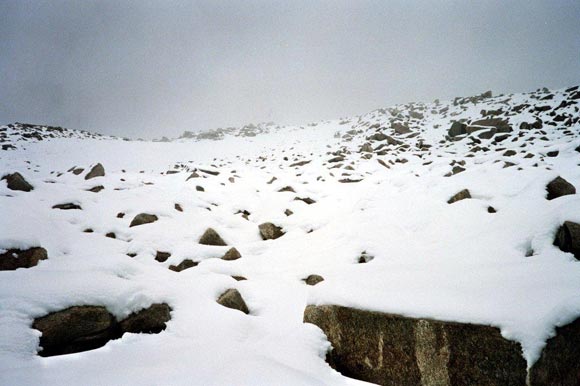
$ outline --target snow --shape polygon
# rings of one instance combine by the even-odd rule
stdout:
[[[345,143],[334,133],[367,128],[375,122],[385,124],[391,115],[374,112],[348,120],[347,125],[332,121],[304,127],[285,127],[250,138],[230,135],[219,141],[183,139],[167,143],[127,141],[110,138],[60,138],[20,143],[16,150],[0,152],[0,175],[18,171],[36,188],[28,193],[9,190],[4,182],[0,182],[0,249],[43,246],[50,257],[32,269],[0,272],[0,384],[23,385],[99,384],[326,385],[366,384],[341,376],[323,361],[329,344],[319,328],[301,322],[306,304],[335,304],[399,314],[498,326],[504,337],[520,342],[529,365],[533,364],[555,328],[580,316],[580,263],[551,244],[562,221],[580,221],[580,198],[571,194],[548,202],[544,186],[558,174],[580,189],[578,123],[572,129],[577,136],[565,137],[553,126],[544,126],[548,141],[526,141],[526,134],[492,147],[492,151],[466,158],[467,139],[439,147],[452,119],[480,117],[479,110],[505,107],[505,97],[496,97],[482,104],[470,105],[464,110],[449,103],[449,112],[459,114],[447,117],[428,113],[436,105],[428,103],[421,138],[434,146],[424,159],[407,152],[378,157],[386,162],[405,157],[409,162],[384,168],[376,159],[362,160],[357,150],[365,141],[366,132]],[[46,359],[37,355],[39,332],[31,328],[34,318],[74,305],[103,305],[119,319],[156,302],[166,302],[174,309],[166,330],[157,335],[127,334],[97,350]],[[364,178],[360,183],[339,183],[343,169],[330,169],[324,164],[341,145],[353,151],[342,164],[355,167],[350,178]],[[219,306],[214,300],[228,288],[238,288],[248,305],[251,315]],[[257,224],[272,221],[287,233],[277,240],[261,241]],[[175,165],[220,171],[219,175],[186,180],[190,173],[178,167],[179,174],[162,174]],[[210,227],[217,231],[229,247],[198,245],[199,237]],[[129,228],[132,217],[142,212],[158,215],[159,221]],[[178,274],[166,268],[189,258],[201,264]],[[465,160],[467,170],[451,177],[444,177],[452,160]],[[87,180],[83,177],[97,161],[105,166],[106,176]],[[448,198],[467,187],[474,198],[447,205]],[[532,116],[525,112],[509,118],[516,131],[522,121],[533,122]],[[233,245],[243,257],[233,262],[219,259]],[[306,286],[301,279],[317,273],[326,279],[314,287]],[[79,204],[83,210],[55,210],[52,205],[71,202]],[[529,94],[511,96],[510,106],[530,101]],[[523,143],[528,147],[511,158],[494,148],[521,150]],[[560,90],[553,100],[532,103],[559,105],[565,98]],[[154,260],[156,250],[172,253],[163,264]],[[367,264],[356,264],[363,250],[375,258]],[[559,157],[539,159],[540,154],[559,149]],[[86,168],[81,175],[64,172],[74,166]],[[294,197],[309,197],[317,201],[310,206]],[[303,167],[288,167],[299,160],[313,161]],[[86,191],[97,184],[106,188],[98,193]],[[230,275],[242,275],[249,280],[237,282]],[[236,211],[249,210],[249,222]],[[297,193],[277,191],[291,185]],[[518,164],[505,169],[501,160]],[[524,159],[526,152],[536,153],[536,158]],[[499,212],[487,214],[487,206],[492,206]],[[292,216],[283,215],[286,208],[295,212]],[[419,138],[404,140],[413,146]],[[178,202],[184,212],[173,209]],[[116,239],[104,237],[114,231]]]

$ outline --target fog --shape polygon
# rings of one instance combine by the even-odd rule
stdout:
[[[513,1],[293,1],[283,2],[249,1],[52,1],[0,1],[0,123],[23,122],[57,125],[131,137],[175,137],[185,130],[193,131],[265,121],[287,124],[348,116],[399,103],[477,94],[490,89],[497,93],[531,91],[540,87],[559,88],[580,84],[580,0]]]

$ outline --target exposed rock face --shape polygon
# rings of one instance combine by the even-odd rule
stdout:
[[[266,223],[260,224],[259,227],[260,234],[263,240],[277,239],[278,238],[285,234],[282,230],[282,228],[275,225],[272,223],[268,222]]]
[[[462,190],[453,196],[447,201],[449,205],[450,204],[451,204],[464,199],[467,199],[472,198],[468,189],[464,189]]]
[[[42,332],[40,340],[41,350],[38,355],[45,356],[61,355],[90,350],[102,347],[110,340],[120,338],[125,332],[140,333],[158,333],[165,329],[165,323],[170,320],[170,306],[164,304],[154,304],[148,308],[132,314],[119,323],[105,307],[99,306],[74,306],[64,310],[58,311],[37,319],[33,323],[33,328]]]
[[[93,166],[89,172],[85,177],[85,181],[96,177],[100,177],[105,176],[105,170],[102,164],[98,163],[97,165]]]
[[[574,186],[564,179],[559,176],[547,184],[546,189],[548,193],[547,199],[550,200],[566,195],[576,194],[576,190]]]
[[[34,189],[32,185],[28,183],[20,173],[16,172],[15,173],[9,174],[2,177],[2,180],[6,180],[8,189],[20,191],[28,192]]]
[[[314,274],[312,274],[310,275],[304,279],[303,279],[306,284],[309,285],[313,286],[325,280],[324,279],[322,276]]]
[[[576,259],[580,260],[580,224],[568,221],[565,221],[563,225],[558,229],[555,240],[554,241],[554,245],[558,246],[562,251],[567,252],[573,253]]]
[[[233,247],[229,249],[221,259],[224,260],[230,261],[232,260],[236,260],[242,257],[238,250],[235,248]]]
[[[156,215],[144,213],[140,213],[131,221],[130,226],[131,227],[142,225],[154,222],[158,220],[158,218]]]
[[[0,254],[0,271],[7,270],[15,270],[19,268],[29,268],[37,265],[40,260],[44,260],[48,258],[46,249],[39,247],[34,247],[26,250],[10,249],[5,252]]]
[[[461,385],[486,385],[490,386],[517,385],[526,386],[527,365],[518,343],[504,339],[497,328],[486,326],[410,318],[389,314],[359,310],[338,306],[307,306],[304,315],[304,321],[319,326],[326,334],[333,347],[327,357],[329,364],[344,375],[382,385],[402,386],[411,385],[415,386],[438,385],[444,386]]]
[[[568,386],[577,386],[580,382],[580,317],[569,324],[562,327],[556,328],[556,335],[552,338],[548,340],[539,360],[534,364],[530,370],[530,386],[547,386],[551,385]]]
[[[245,314],[249,314],[249,310],[246,304],[238,290],[234,289],[229,289],[225,292],[218,298],[217,303],[221,304],[222,306],[238,310],[244,312]]]
[[[225,242],[215,230],[211,228],[208,228],[201,237],[199,241],[199,244],[215,246],[228,246]]]

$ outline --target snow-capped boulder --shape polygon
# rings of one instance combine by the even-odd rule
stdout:
[[[93,166],[89,172],[85,177],[85,181],[96,177],[100,177],[105,176],[105,170],[102,164],[98,163],[97,165]]]

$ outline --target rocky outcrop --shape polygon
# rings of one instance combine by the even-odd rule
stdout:
[[[560,197],[565,195],[569,195],[576,194],[576,190],[574,186],[570,183],[561,177],[559,176],[554,179],[554,180],[550,181],[546,187],[547,193],[548,191],[547,198],[548,200],[552,200]]]
[[[105,176],[105,170],[102,164],[98,163],[97,165],[93,166],[89,172],[85,177],[85,181],[96,177],[100,177]]]
[[[558,230],[554,241],[554,245],[559,247],[563,251],[572,253],[576,259],[580,260],[580,224],[569,221],[565,221]]]
[[[39,261],[47,259],[47,251],[41,247],[35,247],[24,250],[16,249],[9,249],[0,254],[0,271],[9,270],[15,270],[19,268],[30,268],[37,265]]]
[[[131,227],[152,223],[158,220],[158,217],[153,214],[141,213],[134,217],[130,224],[130,228]]]
[[[212,228],[208,228],[204,233],[199,240],[199,244],[214,246],[227,246],[226,242],[222,239],[220,235]]]
[[[413,318],[336,306],[307,306],[303,321],[315,324],[323,330],[332,345],[332,350],[328,353],[327,360],[331,366],[346,376],[382,385],[403,386],[439,385],[443,386],[460,385],[526,385],[526,362],[522,356],[520,344],[502,338],[499,329],[493,327]]]
[[[275,225],[272,223],[268,222],[259,225],[259,231],[261,236],[263,240],[267,240],[276,239],[284,235],[282,228]]]
[[[245,313],[245,314],[249,314],[249,310],[244,300],[238,290],[234,289],[229,289],[221,295],[216,302],[225,307],[241,311]]]
[[[20,191],[29,192],[35,188],[31,184],[27,182],[21,174],[17,172],[5,175],[2,178],[2,180],[6,180],[8,189]]]
[[[132,314],[120,322],[102,306],[75,306],[55,312],[34,320],[32,327],[41,332],[39,355],[44,356],[62,355],[95,349],[103,346],[110,340],[120,338],[125,332],[140,333],[157,333],[165,329],[166,322],[170,320],[170,306],[164,304],[154,304],[147,308]]]

